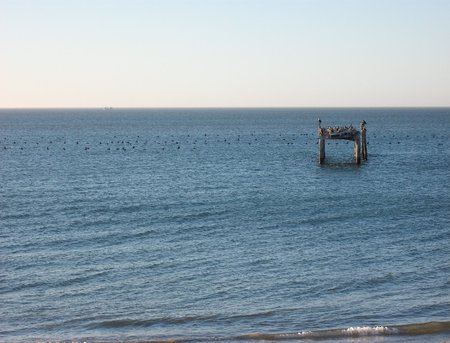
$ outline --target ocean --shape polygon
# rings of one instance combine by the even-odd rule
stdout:
[[[0,109],[0,342],[312,342],[450,342],[450,108],[125,109]],[[318,117],[324,126],[358,126],[363,119],[367,122],[368,160],[358,165],[353,162],[353,141],[327,141],[325,164],[318,163]]]

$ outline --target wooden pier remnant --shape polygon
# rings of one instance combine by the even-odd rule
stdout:
[[[361,122],[359,131],[351,125],[347,126],[339,127],[341,126],[322,128],[321,125],[321,121],[319,118],[319,126],[318,130],[319,142],[319,160],[320,164],[324,163],[325,157],[325,141],[330,139],[333,140],[339,139],[342,140],[350,140],[354,142],[354,150],[355,162],[360,165],[361,162],[361,156],[363,160],[367,160],[367,153],[366,130],[366,121]]]
[[[361,140],[362,156],[363,160],[367,160],[367,150],[366,131],[366,123],[364,119],[360,124]]]

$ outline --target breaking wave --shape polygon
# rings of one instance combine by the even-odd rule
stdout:
[[[446,333],[450,333],[450,321],[444,322],[433,322],[403,325],[383,326],[370,326],[352,327],[341,329],[337,329],[310,331],[303,331],[295,333],[289,333],[269,334],[261,333],[244,335],[237,337],[242,339],[261,340],[288,340],[297,339],[318,340],[362,337],[371,336],[386,336],[399,335],[406,336],[429,335]]]
[[[433,322],[399,325],[394,325],[384,326],[380,325],[374,326],[360,326],[344,328],[323,330],[303,331],[287,333],[253,333],[231,336],[183,336],[169,337],[147,338],[140,339],[139,342],[144,343],[176,343],[199,342],[210,342],[214,341],[219,342],[272,341],[318,341],[325,340],[329,341],[345,339],[354,339],[368,337],[404,336],[405,338],[413,336],[450,334],[450,321]],[[153,324],[148,322],[130,321],[103,323],[102,325],[119,327],[130,326],[139,326]],[[170,322],[191,321],[197,318],[179,318],[172,320],[167,320]],[[121,341],[127,342],[126,338]],[[101,340],[102,343],[109,341]]]

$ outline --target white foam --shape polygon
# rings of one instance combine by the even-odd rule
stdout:
[[[363,326],[365,327],[350,327],[343,331],[350,335],[360,335],[365,336],[374,335],[389,334],[393,334],[397,332],[397,330],[395,329],[383,326],[376,326],[372,327],[368,326]]]
[[[309,331],[302,331],[297,333],[299,334],[297,335],[309,335],[313,332]]]

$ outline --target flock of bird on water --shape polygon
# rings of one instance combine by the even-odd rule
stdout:
[[[16,140],[10,140],[5,136],[3,140],[3,150],[14,148],[22,150],[33,147],[42,147],[48,151],[58,146],[63,150],[72,146],[80,147],[87,151],[99,147],[103,147],[108,151],[114,150],[119,151],[124,151],[142,148],[146,151],[146,147],[153,145],[163,150],[172,147],[179,149],[186,146],[191,146],[192,149],[196,149],[197,146],[206,145],[214,143],[221,143],[229,145],[233,143],[242,144],[255,145],[264,139],[253,134],[247,135],[238,135],[234,138],[221,137],[218,135],[205,134],[201,136],[196,136],[186,135],[182,137],[176,137],[173,135],[161,137],[157,135],[153,140],[145,139],[139,136],[131,138],[127,136],[123,137],[114,136],[112,140],[103,140],[95,142],[88,142],[80,140],[71,140],[59,137],[50,140],[40,137],[40,140],[32,142],[24,141],[20,142]],[[278,136],[279,141],[287,145],[293,145],[296,139],[292,134],[290,137],[284,137]]]
[[[307,145],[318,144],[317,134],[309,133],[287,134],[273,134],[268,133],[255,135],[254,133],[240,134],[233,137],[222,136],[218,134],[199,134],[155,136],[152,140],[138,135],[134,137],[122,136],[114,136],[110,139],[87,141],[72,139],[61,137],[40,137],[29,140],[19,140],[15,138],[4,137],[0,138],[1,146],[0,150],[23,150],[39,148],[45,150],[53,150],[58,149],[63,151],[75,148],[79,150],[89,151],[102,149],[108,151],[120,151],[147,150],[147,148],[155,148],[162,150],[173,148],[177,150],[187,148],[194,150],[201,146],[205,146],[215,144],[258,146],[264,144],[292,145],[297,144]],[[394,135],[382,135],[382,141],[392,144],[400,144],[399,138]],[[349,144],[349,141],[341,142],[336,141],[334,142],[327,142],[328,145],[333,144]],[[377,135],[371,136],[376,139]]]

